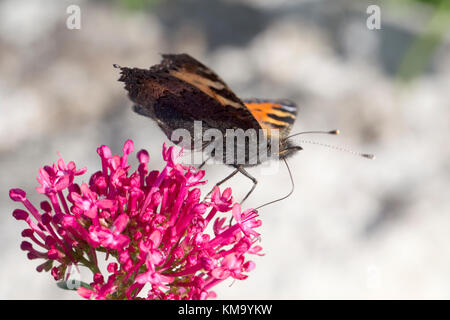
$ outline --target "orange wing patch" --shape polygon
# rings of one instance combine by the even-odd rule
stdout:
[[[293,124],[296,118],[297,109],[295,104],[293,102],[284,100],[265,100],[253,99],[251,100],[244,100],[245,105],[263,129],[267,129],[270,136],[270,129],[279,129],[281,138],[288,135]]]
[[[222,96],[213,91],[213,89],[220,90],[226,89],[229,90],[223,83],[217,81],[213,81],[202,76],[188,71],[182,68],[182,71],[169,71],[169,74],[192,85],[196,87],[202,91],[206,94],[220,102],[224,106],[228,105],[237,108],[242,108],[242,106],[239,102],[233,101]]]
[[[206,66],[201,63],[190,56],[186,54],[180,54],[176,55],[170,54],[165,54],[162,61],[159,65],[153,67],[156,71],[161,69],[168,73],[172,76],[189,84],[195,87],[218,102],[225,107],[229,106],[236,109],[242,109],[247,111],[241,100],[237,97],[219,76]]]

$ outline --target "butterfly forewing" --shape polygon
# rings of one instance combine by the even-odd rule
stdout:
[[[182,128],[189,131],[192,139],[191,148],[195,146],[194,121],[201,121],[203,132],[208,129],[217,129],[225,134],[226,129],[235,129],[240,128],[244,130],[259,128],[259,124],[242,102],[214,72],[187,54],[165,55],[163,61],[147,70],[143,69],[122,67],[120,81],[125,82],[125,87],[129,93],[130,99],[136,104],[134,110],[138,113],[150,117],[155,120],[170,140],[174,130]]]

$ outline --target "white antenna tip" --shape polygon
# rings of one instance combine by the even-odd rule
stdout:
[[[329,134],[332,134],[336,135],[340,134],[340,132],[337,128],[336,130],[329,131]]]

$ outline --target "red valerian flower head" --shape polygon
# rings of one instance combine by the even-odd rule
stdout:
[[[18,189],[10,189],[10,199],[23,204],[26,210],[14,209],[13,216],[18,220],[24,220],[28,225],[21,235],[28,240],[22,242],[21,249],[26,251],[29,259],[44,259],[43,263],[36,267],[38,271],[50,271],[56,280],[65,280],[73,266],[84,265],[93,272],[93,282],[78,289],[80,296],[89,299],[204,299],[217,296],[211,289],[219,283],[229,278],[242,280],[248,277],[247,273],[255,268],[255,263],[246,257],[250,254],[261,255],[261,247],[255,243],[260,239],[260,234],[254,230],[262,224],[255,209],[242,211],[241,205],[234,203],[230,187],[222,193],[215,187],[210,200],[201,202],[201,192],[198,186],[205,184],[204,171],[179,164],[181,150],[163,145],[163,155],[166,165],[161,171],[150,171],[148,165],[150,158],[147,151],[142,150],[137,153],[139,168],[131,173],[127,158],[134,150],[134,143],[130,139],[124,143],[122,156],[113,154],[107,146],[101,146],[96,150],[101,160],[101,169],[80,185],[75,182],[75,177],[85,174],[86,169],[77,170],[73,162],[66,163],[60,158],[56,165],[42,167],[39,172],[37,192],[47,196],[48,200],[41,203],[39,211],[27,198],[25,191]],[[108,265],[106,275],[100,272],[97,255],[100,251],[115,260]],[[214,234],[209,234],[206,230],[212,222]],[[224,223],[232,216],[234,224]],[[144,286],[149,288],[147,292],[143,292]]]

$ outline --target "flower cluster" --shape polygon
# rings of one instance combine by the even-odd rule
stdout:
[[[28,259],[45,259],[36,269],[40,271],[50,271],[55,280],[65,280],[73,266],[85,265],[93,272],[93,280],[89,285],[78,288],[78,293],[87,299],[203,299],[216,296],[211,288],[230,277],[239,280],[247,278],[246,272],[251,271],[255,266],[254,262],[247,260],[246,254],[260,254],[261,247],[256,244],[260,236],[254,229],[262,224],[255,209],[242,211],[240,205],[232,202],[231,189],[225,189],[222,194],[217,186],[208,201],[200,201],[201,193],[198,186],[204,184],[204,171],[182,165],[178,162],[181,152],[178,148],[163,146],[163,155],[166,165],[162,171],[148,171],[149,154],[144,149],[137,153],[138,169],[131,173],[127,158],[134,151],[133,141],[127,140],[123,148],[123,156],[113,155],[107,146],[102,146],[97,149],[103,168],[91,176],[88,183],[76,184],[74,180],[85,173],[86,169],[77,169],[73,162],[66,163],[60,158],[57,163],[40,169],[36,191],[47,196],[49,200],[41,202],[39,211],[29,200],[22,189],[10,189],[10,198],[23,204],[26,210],[16,209],[12,215],[18,220],[24,220],[29,226],[21,233],[28,241],[22,241],[21,249],[28,252]],[[98,262],[98,252],[106,253],[106,258],[113,258],[102,275]],[[230,212],[234,220],[232,224],[226,222]],[[206,228],[212,224],[212,232],[206,232]],[[149,289],[143,293],[144,286]]]

